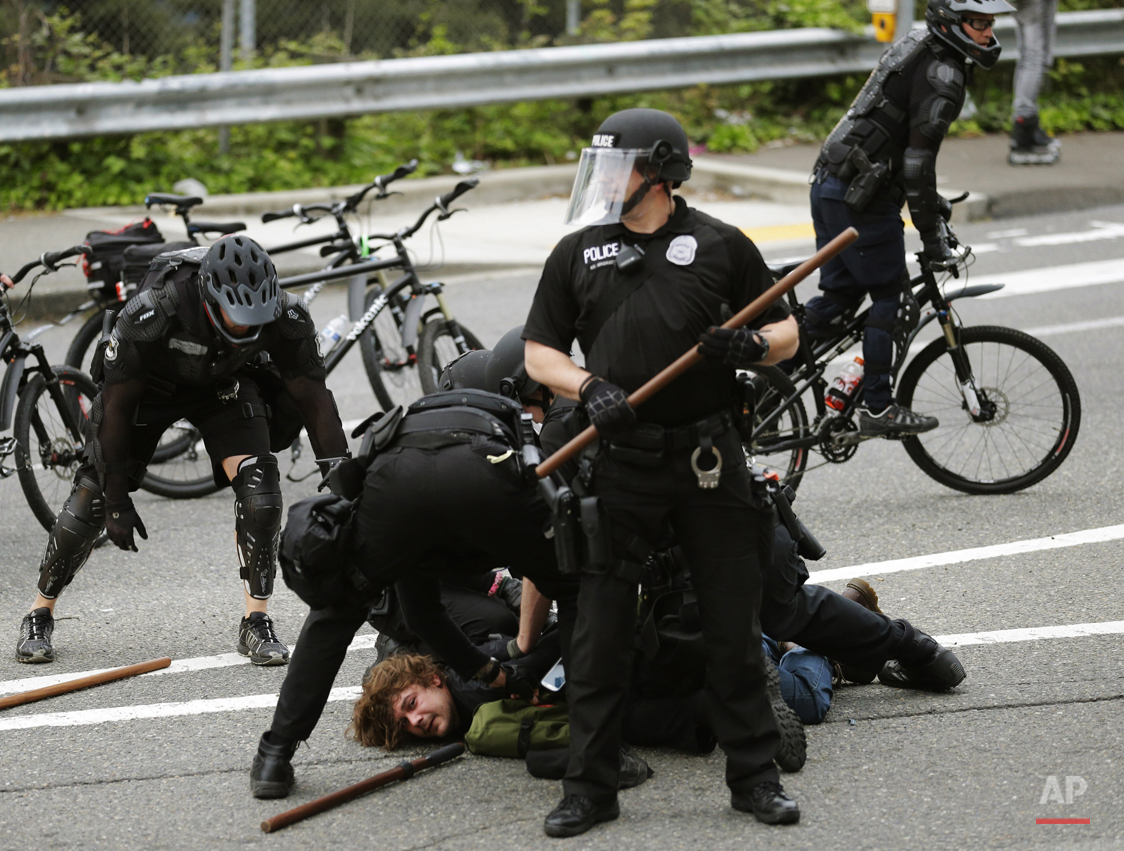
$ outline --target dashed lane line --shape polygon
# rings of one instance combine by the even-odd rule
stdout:
[[[279,694],[259,694],[238,697],[200,700],[26,715],[10,718],[0,718],[0,731],[36,729],[46,727],[70,727],[243,711],[254,709],[273,709]],[[1115,621],[952,635],[934,636],[937,641],[947,646],[991,645],[1051,639],[1073,638],[1124,633],[1124,621]],[[359,686],[334,688],[327,699],[334,702],[356,699],[362,691]]]
[[[963,563],[973,561],[1117,540],[1124,538],[1124,525],[1114,525],[1045,537],[983,547],[970,548],[941,553],[810,572],[810,581],[816,583],[867,575],[879,575]]]

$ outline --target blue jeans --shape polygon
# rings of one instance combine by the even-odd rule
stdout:
[[[830,707],[833,694],[831,665],[825,657],[798,646],[781,656],[777,643],[765,635],[763,641],[766,657],[776,665],[780,676],[781,692],[785,701],[805,724],[818,724],[822,722]]]

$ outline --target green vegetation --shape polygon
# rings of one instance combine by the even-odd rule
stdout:
[[[64,142],[0,145],[0,165],[7,179],[0,187],[0,209],[39,209],[136,203],[148,190],[168,190],[179,179],[197,177],[214,193],[272,190],[363,182],[416,155],[422,163],[422,174],[446,170],[458,151],[498,167],[561,162],[574,157],[606,114],[632,105],[665,108],[680,117],[693,141],[713,151],[751,151],[767,143],[822,140],[862,84],[863,76],[763,83],[600,98],[579,102],[520,103],[463,110],[391,113],[344,120],[231,127],[229,154],[218,155],[217,129],[84,139]],[[801,0],[694,0],[584,0],[583,37],[589,40],[639,39],[664,34],[672,11],[690,34],[771,29],[780,26],[830,26],[856,30],[865,19],[864,4]],[[200,40],[183,40],[173,53],[150,58],[122,53],[83,29],[79,18],[61,11],[25,29],[25,61],[0,71],[0,86],[47,80],[116,80],[215,69],[214,50]],[[1052,132],[1124,129],[1124,61],[1113,58],[1079,62],[1058,61],[1042,103],[1043,124]],[[971,93],[980,110],[972,120],[954,123],[954,134],[1004,132],[1008,128],[1012,67],[1004,64],[994,72],[977,74]],[[330,31],[299,42],[281,40],[253,57],[254,66],[307,64],[347,54],[343,40]],[[409,52],[434,54],[460,51],[439,23],[428,41]],[[519,44],[544,42],[523,32]],[[1088,0],[1067,0],[1072,7]]]

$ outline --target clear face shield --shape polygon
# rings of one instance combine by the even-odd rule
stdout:
[[[583,227],[619,222],[628,196],[628,186],[637,162],[646,160],[648,151],[633,149],[601,148],[592,147],[583,149],[564,224]]]

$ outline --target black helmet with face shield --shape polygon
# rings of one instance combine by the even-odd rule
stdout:
[[[586,226],[617,222],[642,200],[653,184],[666,183],[673,189],[690,178],[692,165],[687,135],[677,120],[668,113],[656,109],[635,108],[617,112],[605,120],[594,135],[590,147],[583,149],[565,223]],[[634,170],[644,179],[639,188],[629,195],[628,186]]]

